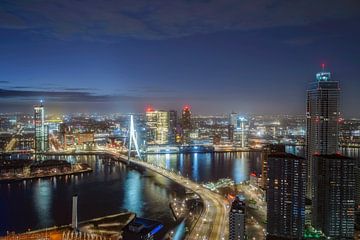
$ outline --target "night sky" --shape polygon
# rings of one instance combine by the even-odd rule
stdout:
[[[360,80],[358,72],[360,68],[360,0],[305,0],[299,1],[283,0],[220,0],[216,1],[198,0],[171,1],[119,0],[94,0],[86,1],[66,0],[52,1],[32,0],[0,0],[0,112],[32,111],[32,106],[43,98],[49,112],[136,112],[143,111],[148,104],[160,109],[179,109],[186,104],[191,104],[194,113],[209,114],[231,112],[305,114],[306,89],[320,69],[321,63],[325,63],[335,78],[340,81],[342,90],[342,111],[345,117],[355,116],[360,117]]]

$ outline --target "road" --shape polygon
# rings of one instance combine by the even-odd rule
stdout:
[[[201,186],[194,182],[189,179],[168,170],[155,165],[149,164],[149,163],[131,158],[130,163],[144,167],[164,176],[193,191],[200,196],[204,203],[204,209],[200,217],[195,224],[194,228],[186,237],[186,239],[193,240],[223,240],[228,239],[229,226],[228,221],[228,214],[229,208],[227,200],[222,196],[207,189]],[[107,151],[107,152],[112,154],[123,159],[127,159],[127,157],[116,152],[111,150]]]
[[[10,141],[6,146],[5,148],[5,152],[9,152],[13,150],[15,148],[17,141],[17,136],[21,134],[23,129],[23,126],[21,126],[18,130],[13,136]]]
[[[265,225],[266,217],[266,202],[262,199],[260,194],[258,194],[256,188],[252,186],[244,184],[240,185],[237,185],[237,191],[243,193],[246,199],[248,200],[252,199],[256,201],[256,209],[249,207],[249,204],[247,204],[247,215],[250,217],[248,223],[247,221],[246,231],[249,239],[254,239],[258,240],[266,238],[265,234],[266,224]]]

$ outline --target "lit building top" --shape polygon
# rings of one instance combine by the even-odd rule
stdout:
[[[146,106],[146,112],[154,112],[154,108],[152,106],[148,106],[147,108]]]
[[[322,71],[316,74],[316,77],[317,81],[331,81],[331,73],[329,72],[325,72],[325,64],[322,64],[321,67],[322,67]]]
[[[183,108],[183,112],[187,112],[191,111],[191,107],[189,105],[185,105]]]
[[[329,72],[320,72],[316,74],[316,77],[317,81],[330,81],[331,79],[331,73]]]

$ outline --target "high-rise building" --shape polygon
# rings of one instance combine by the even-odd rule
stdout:
[[[269,239],[289,238],[290,239],[301,239],[304,233],[305,219],[305,206],[306,184],[306,159],[284,152],[279,152],[277,153],[271,153],[268,155],[267,170],[268,184],[266,193],[267,203],[267,231]]]
[[[235,141],[234,140],[234,126],[230,124],[228,126],[228,140],[231,142]]]
[[[356,159],[356,163],[354,168],[355,176],[355,225],[357,229],[359,225],[360,227],[360,167],[359,158],[354,158]]]
[[[190,134],[192,129],[191,114],[191,110],[190,106],[187,105],[183,107],[181,119],[181,126],[183,133],[183,143],[189,144],[190,142]]]
[[[35,152],[38,153],[42,153],[48,151],[49,146],[48,141],[48,127],[45,123],[45,115],[43,103],[41,101],[40,105],[38,105],[34,106],[34,115],[35,135]]]
[[[147,137],[147,141],[146,141],[148,145],[156,144],[157,145],[169,144],[169,134],[171,130],[170,127],[170,115],[168,111],[156,110],[151,109],[147,109],[146,114],[146,119]]]
[[[232,136],[228,137],[233,140],[233,142],[239,145],[243,148],[247,146],[248,142],[248,133],[249,129],[248,120],[242,116],[236,113],[231,113],[229,117],[229,124],[231,127],[233,131],[232,132]]]
[[[332,79],[330,72],[325,72],[323,67],[323,71],[316,74],[316,81],[312,83],[307,92],[307,110],[306,114],[307,120],[306,157],[308,164],[308,176],[307,195],[310,199],[312,197],[313,189],[312,179],[313,177],[314,154],[333,154],[337,152],[338,146],[338,126],[340,117],[339,100],[340,93],[339,82]]]
[[[261,180],[261,184],[260,184],[262,189],[266,189],[267,187],[267,183],[268,175],[267,177],[268,165],[268,156],[272,153],[281,153],[285,152],[285,145],[281,144],[269,144],[264,146],[262,154],[262,169]]]
[[[170,127],[169,136],[169,143],[171,144],[175,144],[177,141],[177,131],[178,133],[177,127],[178,123],[177,118],[177,111],[173,110],[170,110],[169,113],[169,129]]]
[[[354,232],[355,210],[355,177],[354,173],[355,163],[354,159],[337,154],[333,154],[329,155],[314,155],[314,177],[313,181],[314,185],[314,189],[312,203],[312,225],[320,230],[328,237],[332,239],[353,239]]]
[[[236,197],[234,201],[232,203],[229,215],[229,240],[244,240],[245,238],[245,203],[238,198],[240,197]]]

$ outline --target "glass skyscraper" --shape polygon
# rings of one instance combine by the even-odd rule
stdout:
[[[340,115],[339,104],[340,90],[338,81],[333,80],[330,72],[325,72],[324,70],[316,74],[316,81],[311,84],[307,92],[307,109],[306,113],[307,121],[306,157],[308,162],[308,168],[307,172],[308,176],[307,187],[307,197],[312,198],[314,189],[313,188],[313,169],[314,161],[313,154],[333,154],[337,152],[338,148],[338,126]]]
[[[45,115],[43,103],[41,101],[40,105],[38,105],[34,106],[34,115],[35,135],[35,152],[38,153],[42,153],[47,151],[49,147],[48,140],[48,127],[45,123]]]
[[[170,125],[170,115],[168,111],[165,111],[149,109],[146,113],[146,117],[147,139],[147,144],[150,145],[156,144],[157,145],[162,145],[169,144],[170,130],[171,132]]]

